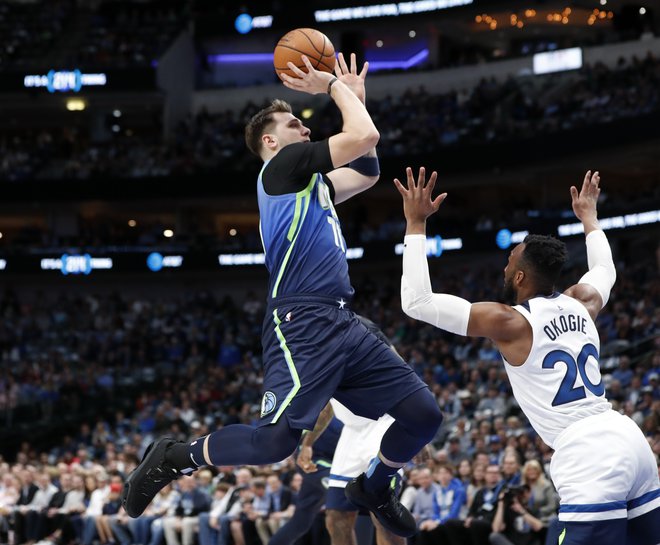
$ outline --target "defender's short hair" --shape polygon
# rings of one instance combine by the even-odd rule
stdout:
[[[279,112],[288,113],[292,113],[292,109],[289,103],[280,99],[274,99],[269,106],[259,111],[251,118],[245,128],[245,138],[246,144],[250,151],[259,157],[262,146],[261,138],[270,124],[273,122],[273,114]]]
[[[539,290],[549,292],[553,290],[562,269],[568,258],[568,254],[565,243],[551,236],[541,235],[527,235],[524,240],[525,247],[521,259],[521,268],[526,269],[531,275]]]

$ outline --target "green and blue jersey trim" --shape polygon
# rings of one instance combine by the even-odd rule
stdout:
[[[287,238],[290,244],[279,270],[276,281],[273,288],[271,296],[275,298],[289,259],[292,252],[308,211],[311,198],[311,193],[319,174],[314,174],[306,188],[296,193],[296,199],[293,219],[287,234]]]
[[[277,337],[280,342],[280,348],[282,349],[294,386],[289,392],[274,416],[271,422],[273,424],[277,422],[279,418],[295,396],[301,386],[300,380],[296,369],[294,363],[292,356],[280,327],[281,321],[277,314],[277,308],[273,312],[273,317],[275,324],[275,332]]]
[[[563,542],[566,536],[566,528],[564,528],[560,535],[558,539],[558,545],[562,545]]]

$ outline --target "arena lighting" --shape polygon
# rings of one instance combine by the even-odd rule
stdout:
[[[529,234],[528,231],[524,231],[512,232],[508,229],[502,229],[497,232],[496,237],[496,245],[501,249],[505,249],[509,248],[513,244],[517,244],[523,241],[525,237]]]
[[[220,266],[260,265],[265,263],[265,253],[238,253],[236,254],[222,254],[218,255],[218,262]],[[346,249],[346,256],[347,260],[356,260],[361,259],[364,255],[364,248],[360,247]]]
[[[441,236],[437,235],[433,237],[427,237],[426,244],[426,253],[428,257],[439,257],[444,251],[455,250],[460,250],[463,246],[463,242],[461,238],[443,239]],[[395,246],[394,251],[395,255],[403,255],[404,243],[400,243]]]
[[[61,92],[79,92],[84,86],[103,86],[107,85],[107,77],[105,73],[83,73],[78,69],[70,71],[62,71],[50,70],[46,75],[26,75],[24,78],[24,88],[40,88],[45,87],[50,93]]]
[[[211,63],[216,64],[220,64],[271,63],[273,62],[273,53],[244,53],[242,54],[224,54],[208,55],[207,60]],[[401,60],[384,60],[374,61],[367,59],[370,63],[370,72],[387,69],[407,69],[417,65],[424,61],[429,55],[429,49],[423,49],[411,57]]]
[[[654,210],[645,212],[629,214],[622,216],[609,217],[598,220],[601,230],[622,229],[642,225],[646,225],[660,222],[660,210]],[[579,234],[585,232],[582,223],[572,223],[557,226],[557,230],[560,237],[564,237]]]
[[[71,98],[66,100],[66,109],[69,111],[84,111],[86,107],[86,102],[79,98]]]
[[[401,69],[406,70],[423,62],[429,55],[429,50],[425,48],[406,60],[398,61],[369,61],[369,70],[373,72],[375,71],[391,69]]]
[[[146,263],[148,268],[153,272],[157,272],[164,268],[180,268],[183,263],[183,256],[179,255],[168,255],[164,256],[157,252],[152,252],[147,256]]]
[[[578,69],[582,67],[582,50],[578,47],[567,49],[538,53],[533,56],[533,73],[536,75],[545,74],[554,72]]]
[[[241,34],[248,34],[252,29],[259,28],[271,28],[273,20],[273,15],[266,15],[253,17],[246,13],[244,13],[237,16],[234,22],[235,29]]]
[[[4,259],[0,259],[0,270],[5,270],[7,266],[7,261]]]
[[[58,270],[64,275],[90,274],[95,269],[104,269],[108,270],[113,268],[113,262],[112,258],[100,257],[95,258],[87,254],[71,255],[65,254],[60,258],[45,258],[41,260],[41,270]]]
[[[314,12],[316,22],[328,22],[382,17],[407,15],[440,10],[472,4],[474,0],[420,0],[414,1],[371,5],[322,10],[318,10]]]

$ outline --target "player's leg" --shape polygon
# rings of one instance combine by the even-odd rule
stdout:
[[[416,533],[416,523],[409,511],[400,503],[395,493],[389,487],[392,477],[433,438],[442,421],[442,415],[430,390],[403,360],[356,319],[355,335],[359,337],[354,354],[355,360],[348,365],[341,385],[334,397],[357,415],[375,419],[388,412],[395,420],[385,434],[381,442],[379,455],[370,466],[367,472],[360,475],[346,487],[346,493],[352,503],[375,513],[381,522],[394,533],[406,537]]]
[[[325,501],[326,493],[326,488],[324,484],[329,474],[329,468],[321,468],[313,473],[307,473],[303,474],[303,479],[296,503],[296,507],[292,518],[277,531],[271,538],[267,545],[291,545],[310,530],[314,522],[315,518]]]
[[[330,536],[332,545],[357,545],[357,540],[355,530],[355,524],[358,512],[356,511],[342,511],[334,509],[326,509],[326,527]]]
[[[660,543],[660,506],[633,518],[629,518],[627,528],[627,545],[656,545]],[[656,498],[660,500],[660,493],[656,493]]]
[[[290,427],[287,418],[281,418],[276,423],[265,426],[255,427],[240,424],[228,426],[190,443],[177,442],[168,438],[162,439],[152,444],[139,465],[125,482],[122,498],[124,507],[129,516],[136,517],[140,515],[160,489],[183,474],[188,474],[201,465],[259,465],[278,462],[286,458],[296,449],[302,430]]]
[[[551,461],[550,472],[560,497],[558,544],[564,545],[578,545],[595,543],[606,545],[625,544],[629,517],[630,493],[634,491],[639,468],[635,447],[635,438],[644,440],[643,435],[633,421],[613,411],[605,412],[585,418],[566,429],[554,443],[555,452]]]
[[[634,422],[628,418],[621,416],[621,423],[620,428],[627,429],[630,435],[629,444],[629,456],[634,455],[637,460],[637,468],[627,503],[628,524],[627,531],[628,538],[627,545],[656,545],[660,543],[660,482],[656,458],[646,438]]]
[[[552,545],[590,545],[594,544],[603,545],[621,545],[626,543],[626,534],[627,520],[625,519],[619,519],[595,521],[572,521],[564,522],[560,521],[560,531],[557,543]]]
[[[240,424],[227,426],[217,431],[188,443],[163,439],[155,443],[137,468],[128,478],[124,486],[123,501],[127,513],[133,517],[139,516],[161,488],[180,475],[189,473],[203,465],[260,465],[282,461],[294,451],[303,429],[312,429],[319,413],[333,394],[341,380],[345,360],[341,344],[344,339],[334,331],[337,309],[329,307],[291,304],[273,312],[273,320],[265,322],[262,335],[263,357],[265,363],[261,417],[257,428]],[[325,350],[319,351],[318,345],[310,346],[309,339],[313,334]],[[279,320],[280,316],[294,316],[283,322]]]
[[[391,480],[398,470],[402,467],[427,444],[432,440],[442,421],[442,415],[433,396],[427,387],[416,391],[401,401],[388,412],[395,420],[385,433],[381,442],[378,459],[369,468],[365,482],[365,491],[374,491],[388,487]]]
[[[406,545],[406,538],[395,535],[384,527],[373,513],[370,513],[372,521],[376,531],[376,541],[377,545]]]

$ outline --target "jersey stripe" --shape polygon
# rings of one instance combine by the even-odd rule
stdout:
[[[626,509],[626,501],[620,500],[622,501],[617,501],[595,504],[570,504],[560,505],[559,513],[565,513],[595,512],[608,511],[622,509]]]
[[[281,321],[277,314],[277,308],[273,312],[273,316],[275,324],[275,332],[280,342],[280,346],[284,354],[285,359],[294,384],[293,388],[290,391],[276,413],[271,422],[272,424],[276,423],[279,418],[289,404],[300,388],[301,384],[297,371],[294,364],[292,356],[280,327]]]
[[[657,489],[646,493],[639,497],[634,499],[627,502],[627,507],[629,510],[638,507],[655,499],[660,497],[660,489]]]
[[[290,226],[287,237],[291,243],[286,253],[278,274],[271,296],[275,298],[290,256],[294,247],[297,237],[304,222],[309,206],[311,200],[310,195],[317,178],[317,174],[314,174],[306,188],[296,194],[296,201],[294,214],[291,226]],[[304,204],[304,208],[301,218],[300,210]]]

